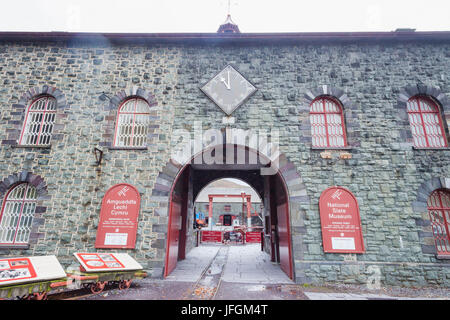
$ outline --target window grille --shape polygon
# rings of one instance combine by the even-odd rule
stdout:
[[[54,123],[56,116],[56,99],[50,96],[43,96],[45,97],[40,97],[33,101],[29,107],[27,112],[19,144],[24,145],[30,145],[45,146],[50,145],[50,142],[53,130]]]
[[[450,255],[450,234],[449,230],[450,216],[450,192],[444,189],[435,190],[428,198],[428,211],[431,222],[432,232],[433,232],[437,253],[443,255]]]
[[[114,146],[119,147],[145,147],[147,138],[148,128],[150,121],[150,109],[148,104],[145,100],[138,98],[132,98],[125,101],[119,108],[118,112],[114,142]]]
[[[33,218],[35,213],[37,196],[35,188],[26,183],[22,183],[10,189],[5,197],[0,218],[0,244],[28,244]]]
[[[438,148],[447,146],[447,142],[444,133],[444,129],[438,106],[429,98],[417,96],[410,99],[407,104],[407,109],[410,125],[415,147],[428,148]]]
[[[326,98],[319,98],[313,101],[310,107],[310,121],[311,125],[312,147],[343,147],[347,145],[345,131],[343,112],[341,107],[337,102],[330,98]]]

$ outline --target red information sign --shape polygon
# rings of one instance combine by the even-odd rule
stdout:
[[[115,185],[107,191],[103,199],[101,208],[100,217],[95,246],[97,248],[134,248],[136,239],[137,223],[140,207],[140,195],[136,188],[131,185],[123,183]]]
[[[29,258],[12,258],[8,259],[0,259],[0,283],[13,280],[20,280],[36,278],[36,273],[31,262]]]
[[[337,253],[364,253],[364,248],[359,209],[357,201],[353,194],[348,190],[341,187],[332,187],[325,190],[322,194],[319,201],[320,216],[322,231],[322,236],[324,252]]]
[[[245,237],[247,243],[260,243],[261,241],[261,232],[246,232]]]
[[[201,241],[204,242],[222,242],[222,232],[220,231],[210,231],[202,230],[201,233]]]

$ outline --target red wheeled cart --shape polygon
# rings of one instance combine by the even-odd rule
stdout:
[[[72,281],[65,278],[61,278],[63,279],[50,280],[33,282],[21,284],[16,284],[5,286],[0,287],[0,299],[9,299],[32,300],[47,300],[47,295],[51,292],[58,291],[58,289],[63,289]]]
[[[102,292],[107,285],[117,285],[120,290],[128,289],[130,286],[133,280],[147,278],[147,273],[143,271],[139,270],[137,271],[110,271],[93,273],[91,272],[87,273],[82,271],[78,273],[74,274],[68,274],[68,278],[72,279],[76,286],[82,288],[89,288],[93,294],[97,294]]]

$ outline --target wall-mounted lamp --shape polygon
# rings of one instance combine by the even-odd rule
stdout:
[[[98,167],[101,163],[103,155],[103,151],[95,147],[94,150],[94,152],[96,160],[96,164]]]
[[[103,92],[102,93],[99,97],[100,100],[105,101],[108,99],[108,100],[112,100],[111,99],[108,95]]]

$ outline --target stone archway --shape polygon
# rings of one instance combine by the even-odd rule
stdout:
[[[286,231],[289,235],[288,243],[290,252],[291,276],[292,280],[301,279],[304,277],[302,270],[295,268],[295,260],[303,260],[303,236],[306,232],[306,228],[303,220],[303,215],[302,204],[309,204],[309,199],[307,195],[306,188],[294,165],[283,153],[279,153],[275,159],[262,155],[273,161],[277,161],[278,165],[277,176],[280,181],[286,195],[287,223],[289,227]],[[191,162],[182,164],[176,158],[172,158],[167,163],[157,177],[152,193],[152,197],[158,200],[159,205],[154,214],[168,217],[167,224],[154,225],[153,231],[163,234],[158,238],[164,238],[164,245],[161,240],[153,247],[157,249],[157,257],[163,260],[155,263],[154,267],[160,269],[165,270],[164,274],[167,274],[167,262],[169,250],[169,236],[171,225],[171,210],[173,206],[172,195],[177,183],[189,167]],[[238,147],[247,149],[251,152],[258,152],[243,146]],[[181,202],[178,206],[184,206]],[[205,149],[200,153],[205,153]]]
[[[54,129],[53,129],[51,141],[63,141],[63,134],[60,133],[64,131],[65,124],[59,120],[67,117],[67,113],[64,112],[70,107],[63,92],[55,87],[44,85],[42,86],[32,87],[23,94],[17,104],[13,104],[13,108],[16,113],[14,121],[11,121],[10,126],[11,131],[6,140],[2,140],[2,145],[8,145],[17,146],[20,138],[28,108],[30,105],[30,101],[39,96],[49,95],[56,99],[56,112],[57,114]]]
[[[400,90],[395,107],[397,111],[397,120],[400,130],[400,135],[408,144],[413,145],[413,139],[410,127],[407,109],[407,104],[410,98],[418,95],[427,96],[429,97],[439,105],[442,118],[444,125],[445,135],[448,141],[450,141],[450,134],[449,130],[450,126],[450,99],[443,93],[441,89],[423,84],[419,84],[415,85],[409,86],[400,89]]]
[[[151,116],[155,117],[158,113],[152,109],[156,106],[159,104],[158,103],[154,94],[147,90],[135,86],[126,90],[122,90],[118,92],[113,96],[109,99],[109,103],[104,107],[109,113],[104,122],[103,127],[104,132],[103,137],[105,140],[100,142],[98,145],[106,147],[110,149],[128,149],[130,148],[117,147],[113,147],[113,141],[115,129],[117,118],[117,114],[120,104],[129,98],[137,97],[142,99],[146,101],[151,109]],[[148,147],[145,147],[140,149],[145,149]],[[138,149],[140,148],[132,148],[134,149]]]
[[[344,149],[360,146],[361,136],[360,124],[357,118],[357,106],[342,89],[333,86],[323,85],[318,87],[307,90],[304,95],[305,103],[302,103],[300,107],[302,113],[309,116],[304,117],[301,123],[301,129],[304,133],[301,139],[310,144],[312,139],[311,132],[311,124],[309,115],[310,113],[311,103],[316,99],[320,97],[331,97],[338,101],[343,109],[345,127],[348,146],[343,148]]]

